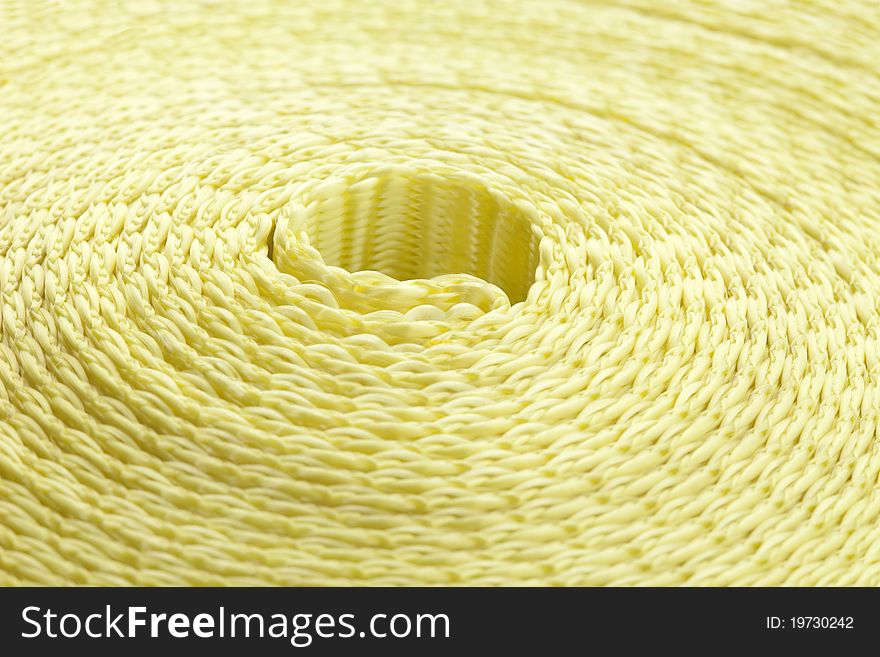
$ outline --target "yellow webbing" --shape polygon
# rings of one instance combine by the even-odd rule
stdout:
[[[880,6],[877,2],[474,0],[126,2],[0,3],[0,584],[880,584],[880,336]]]

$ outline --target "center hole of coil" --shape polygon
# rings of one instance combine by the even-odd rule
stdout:
[[[447,181],[432,174],[377,175],[352,183],[339,181],[319,185],[303,200],[306,208],[305,229],[312,245],[320,252],[326,264],[341,267],[351,272],[370,270],[378,271],[399,280],[425,279],[447,274],[470,274],[502,288],[512,304],[524,300],[532,283],[538,258],[538,241],[531,229],[529,220],[505,198],[472,180]]]

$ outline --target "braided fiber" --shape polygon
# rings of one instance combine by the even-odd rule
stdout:
[[[353,584],[880,585],[880,5],[873,1],[451,0],[132,2],[18,2],[0,5],[0,584]]]

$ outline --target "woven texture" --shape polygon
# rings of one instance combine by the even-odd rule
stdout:
[[[20,0],[0,7],[0,584],[547,584],[880,585],[880,123],[880,7],[876,2],[459,0],[405,1],[43,3]]]

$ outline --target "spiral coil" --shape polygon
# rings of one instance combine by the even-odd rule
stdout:
[[[89,2],[0,4],[0,482],[0,584],[529,584],[880,584],[880,338],[880,10],[875,2],[447,1],[443,2]]]

